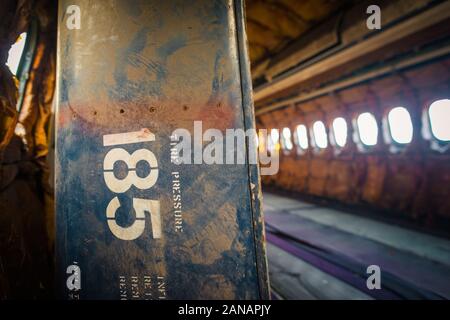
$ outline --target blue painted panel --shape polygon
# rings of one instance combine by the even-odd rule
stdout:
[[[171,160],[171,135],[175,129],[184,128],[193,133],[194,121],[202,121],[203,129],[216,128],[224,132],[229,128],[254,128],[249,71],[243,26],[241,1],[116,1],[60,0],[59,17],[56,182],[57,238],[57,285],[59,297],[65,299],[268,299],[267,275],[260,204],[258,168],[254,165],[238,165],[174,164]],[[137,182],[158,169],[157,180],[142,186]],[[137,232],[115,233],[113,223],[122,228],[136,227]],[[134,164],[125,154],[145,153],[142,159]],[[80,29],[67,28],[75,17],[80,12]],[[122,153],[110,167],[104,159]],[[133,174],[137,175],[129,186],[124,182]],[[137,142],[126,142],[124,137],[133,137]],[[143,216],[134,209],[144,206]],[[124,136],[111,136],[130,132],[141,132]],[[111,173],[118,181],[104,177]],[[140,232],[139,224],[146,226]],[[74,4],[79,10],[72,11]],[[153,162],[150,153],[156,157]]]

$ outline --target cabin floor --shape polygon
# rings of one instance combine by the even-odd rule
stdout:
[[[450,298],[450,241],[446,239],[389,223],[310,203],[265,192],[263,198],[266,227],[268,264],[273,298],[278,299],[434,299]],[[380,281],[381,289],[368,289],[367,280],[374,272],[366,269],[372,265],[380,267]]]

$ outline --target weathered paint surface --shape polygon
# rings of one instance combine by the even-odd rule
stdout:
[[[252,112],[250,79],[242,20],[242,3],[238,1],[115,1],[61,0],[59,8],[59,26],[56,188],[57,230],[57,284],[60,298],[101,299],[251,299],[268,298],[267,275],[259,197],[258,167],[249,165],[177,165],[170,162],[170,134],[177,128],[185,128],[193,132],[193,121],[203,120],[203,129],[254,128],[254,117]],[[152,187],[140,189],[132,185],[123,192],[112,192],[104,177],[104,158],[113,148],[122,148],[131,154],[137,150],[148,150],[156,156],[158,176]],[[146,223],[144,232],[134,240],[120,240],[107,227],[112,217],[106,213],[111,200],[116,197],[121,205],[115,216],[118,226],[127,227],[138,221],[132,205],[135,198],[159,201],[162,234],[160,238],[153,230],[159,219],[151,220],[147,211],[142,221]],[[179,172],[183,225],[183,232],[177,231],[174,212],[174,172]],[[69,5],[78,5],[81,10],[81,30],[68,30],[66,9]],[[111,170],[118,179],[124,179],[133,167],[117,161]],[[157,167],[142,160],[135,165],[138,177],[146,177]],[[74,283],[73,272],[66,273],[70,265],[79,267],[80,283]],[[134,137],[137,143],[125,143]],[[116,134],[131,133],[123,137]]]

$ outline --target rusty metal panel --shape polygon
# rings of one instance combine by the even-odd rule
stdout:
[[[184,128],[193,133],[194,121],[202,121],[203,129],[254,128],[250,79],[241,1],[211,0],[188,1],[124,0],[99,1],[79,0],[60,0],[59,6],[58,73],[58,102],[56,124],[57,291],[61,299],[268,299],[268,285],[261,209],[258,166],[249,164],[176,164],[171,161],[172,134],[175,129]]]

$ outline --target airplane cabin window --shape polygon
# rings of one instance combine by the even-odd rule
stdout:
[[[373,146],[377,144],[378,138],[378,127],[377,122],[374,116],[371,113],[367,112],[359,115],[357,119],[357,125],[360,139],[363,144],[367,146]]]
[[[388,121],[390,134],[392,138],[396,143],[403,144],[407,144],[411,142],[413,137],[413,127],[411,117],[407,109],[403,107],[394,107],[388,114]]]
[[[269,150],[270,152],[274,152],[279,150],[279,130],[277,129],[271,129],[270,135],[269,138]]]
[[[26,42],[27,34],[27,33],[23,32],[18,38],[15,44],[12,45],[10,50],[9,51],[8,58],[6,64],[9,68],[10,69],[12,74],[16,76],[23,54]]]
[[[328,146],[328,142],[326,130],[324,123],[321,121],[316,121],[313,125],[313,130],[314,142],[317,147],[321,149],[323,149],[327,147]]]
[[[347,141],[347,134],[348,130],[347,123],[345,119],[341,117],[335,118],[332,124],[333,130],[333,137],[336,145],[341,148],[345,146]]]
[[[305,150],[308,148],[309,144],[308,140],[307,129],[305,125],[298,125],[296,129],[296,140],[297,144],[301,149]]]
[[[428,110],[428,115],[430,123],[432,133],[435,138],[441,141],[446,142],[450,141],[450,99],[443,99],[435,101],[431,104]]]
[[[287,151],[293,150],[292,149],[293,147],[291,135],[291,131],[289,128],[285,127],[282,131],[282,145],[284,150]]]

